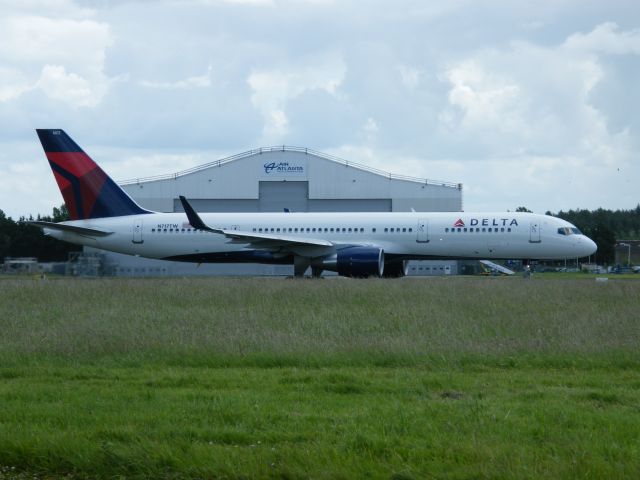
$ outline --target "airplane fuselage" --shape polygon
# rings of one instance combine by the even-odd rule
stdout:
[[[336,251],[348,245],[373,246],[382,249],[386,259],[555,259],[578,258],[589,255],[595,250],[595,244],[569,223],[555,217],[526,213],[468,213],[387,212],[381,213],[201,213],[202,218],[206,224],[227,231],[240,231],[279,237],[328,240]],[[258,253],[250,242],[231,239],[224,235],[192,228],[185,213],[152,213],[148,214],[72,221],[65,224],[114,232],[107,236],[93,237],[70,232],[47,230],[48,233],[62,240],[122,253],[158,259],[200,262],[237,262],[292,263],[292,258],[296,253],[311,258],[329,255],[331,248],[304,245],[279,252],[278,247],[270,248],[267,240]]]
[[[395,212],[375,213],[198,213],[184,196],[178,196],[185,213],[158,213],[144,209],[127,194],[61,129],[38,129],[37,133],[73,221],[58,223],[36,220],[27,222],[45,229],[46,233],[62,240],[116,252],[150,258],[200,263],[208,262],[293,264],[295,276],[302,276],[309,267],[315,277],[327,270],[349,277],[383,276],[398,277],[406,274],[407,260],[416,259],[560,259],[585,257],[595,252],[597,246],[570,223],[553,217],[524,213]]]

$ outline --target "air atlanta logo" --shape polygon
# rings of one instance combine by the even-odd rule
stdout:
[[[469,222],[469,226],[488,226],[493,227],[518,226],[517,220],[513,218],[491,218],[493,219],[485,218],[480,219],[476,218],[472,218]],[[466,227],[465,223],[460,217],[453,225],[454,228],[459,227]]]
[[[282,174],[304,174],[304,166],[300,165],[294,165],[287,162],[272,162],[270,163],[266,163],[263,165],[265,174],[277,173]]]

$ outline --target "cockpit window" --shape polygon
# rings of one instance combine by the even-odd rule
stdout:
[[[571,235],[575,234],[578,235],[582,235],[582,233],[578,228],[574,227],[559,227],[557,233],[563,235]]]

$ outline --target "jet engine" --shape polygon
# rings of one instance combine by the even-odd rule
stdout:
[[[339,250],[334,254],[311,263],[312,268],[320,270],[327,270],[336,271],[339,275],[349,277],[356,277],[383,276],[385,264],[383,249],[374,247],[351,246],[343,248]]]

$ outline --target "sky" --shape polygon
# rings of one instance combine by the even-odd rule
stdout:
[[[13,218],[49,213],[63,202],[33,129],[62,127],[115,181],[172,173],[257,147],[283,145],[306,147],[396,174],[462,183],[464,211],[507,211],[523,206],[540,213],[580,208],[632,209],[640,200],[640,4],[634,0],[484,0],[386,0],[100,0],[0,0],[0,209]]]

